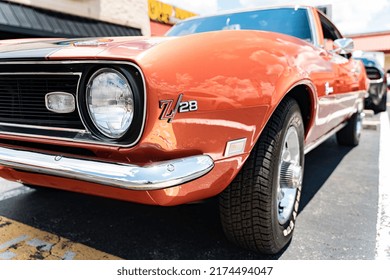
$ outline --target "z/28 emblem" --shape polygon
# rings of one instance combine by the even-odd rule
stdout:
[[[198,110],[198,106],[197,101],[193,100],[189,101],[182,101],[183,95],[184,94],[180,94],[176,103],[173,108],[173,106],[174,100],[160,100],[159,105],[160,109],[162,109],[162,112],[159,119],[162,120],[167,120],[168,123],[172,122],[173,119],[177,113],[180,113],[196,111]]]

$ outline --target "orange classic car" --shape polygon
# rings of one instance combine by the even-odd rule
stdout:
[[[230,240],[246,248],[273,255],[284,248],[292,237],[300,199],[304,166],[304,155],[336,132],[339,144],[354,146],[359,143],[365,94],[368,86],[366,74],[362,63],[351,58],[353,41],[344,37],[324,14],[312,7],[282,7],[234,12],[190,19],[179,23],[162,38],[134,37],[67,39],[38,39],[0,41],[0,177],[27,185],[61,189],[146,204],[172,206],[219,196],[220,213],[223,229]]]

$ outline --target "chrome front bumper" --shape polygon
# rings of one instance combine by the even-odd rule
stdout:
[[[204,155],[193,156],[150,164],[145,166],[97,161],[58,156],[9,148],[0,147],[0,165],[34,173],[73,179],[106,185],[133,190],[156,190],[176,186],[198,178],[206,174],[214,167],[214,163],[210,156]]]

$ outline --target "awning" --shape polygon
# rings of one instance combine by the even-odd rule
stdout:
[[[85,18],[46,10],[13,3],[0,1],[0,32],[19,34],[25,37],[63,37],[67,38],[74,37],[89,37],[112,36],[138,36],[142,35],[141,30],[137,28],[133,28]]]
[[[348,36],[354,40],[355,49],[357,50],[368,51],[377,51],[381,52],[390,53],[390,32],[386,31],[384,32],[377,32],[373,33],[363,34],[352,35]]]

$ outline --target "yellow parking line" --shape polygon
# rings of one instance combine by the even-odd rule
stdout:
[[[13,220],[0,216],[0,259],[25,260],[41,259],[46,260],[119,260],[120,258],[97,250],[82,244],[76,243],[60,236],[43,231]]]

